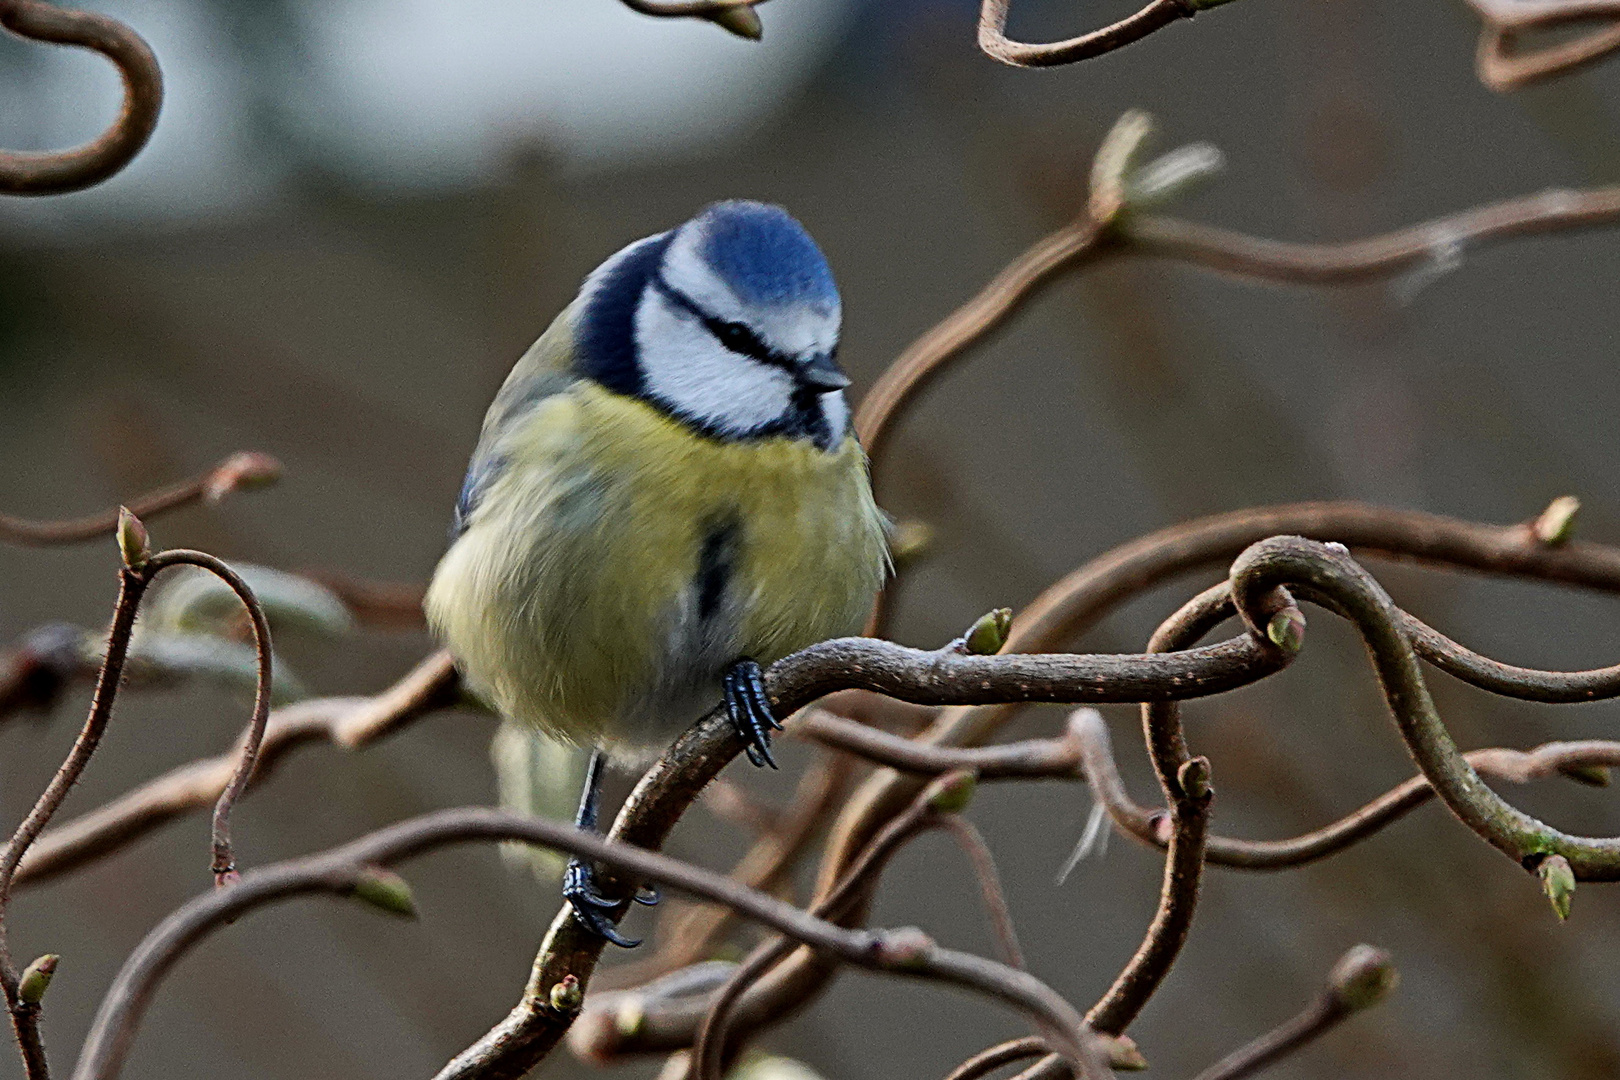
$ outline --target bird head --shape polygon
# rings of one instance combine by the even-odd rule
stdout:
[[[582,374],[617,392],[637,397],[707,436],[730,441],[779,436],[808,439],[827,450],[843,441],[850,417],[842,392],[849,382],[835,361],[842,315],[839,296],[826,260],[803,226],[777,206],[738,200],[713,204],[679,227],[632,244],[609,259],[586,280],[578,309],[576,365]]]

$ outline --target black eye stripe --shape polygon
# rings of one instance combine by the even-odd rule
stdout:
[[[733,352],[765,364],[792,372],[795,366],[793,360],[773,350],[749,327],[744,324],[718,319],[704,310],[689,297],[669,284],[661,273],[653,276],[652,282],[665,297],[700,321],[708,332],[724,347]]]

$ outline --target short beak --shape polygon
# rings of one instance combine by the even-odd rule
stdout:
[[[797,366],[797,380],[803,384],[824,393],[841,390],[850,385],[850,380],[836,365],[831,356],[817,356]]]

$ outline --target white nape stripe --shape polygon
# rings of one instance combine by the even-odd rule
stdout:
[[[788,412],[794,387],[792,377],[785,371],[738,356],[720,344],[704,326],[654,288],[645,290],[636,312],[634,333],[646,393],[673,411],[727,435],[745,436],[770,424]]]
[[[829,446],[835,448],[842,443],[847,433],[850,419],[850,410],[843,391],[834,391],[820,395],[819,399],[821,411],[830,431]]]

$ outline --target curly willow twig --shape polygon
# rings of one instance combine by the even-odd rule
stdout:
[[[101,53],[117,66],[125,89],[120,115],[113,125],[92,142],[71,150],[52,152],[0,151],[0,192],[18,195],[58,194],[79,190],[104,181],[124,168],[147,143],[156,125],[162,105],[163,83],[160,67],[148,44],[127,25],[105,16],[61,8],[41,0],[0,0],[0,26],[29,40],[82,47]]]

